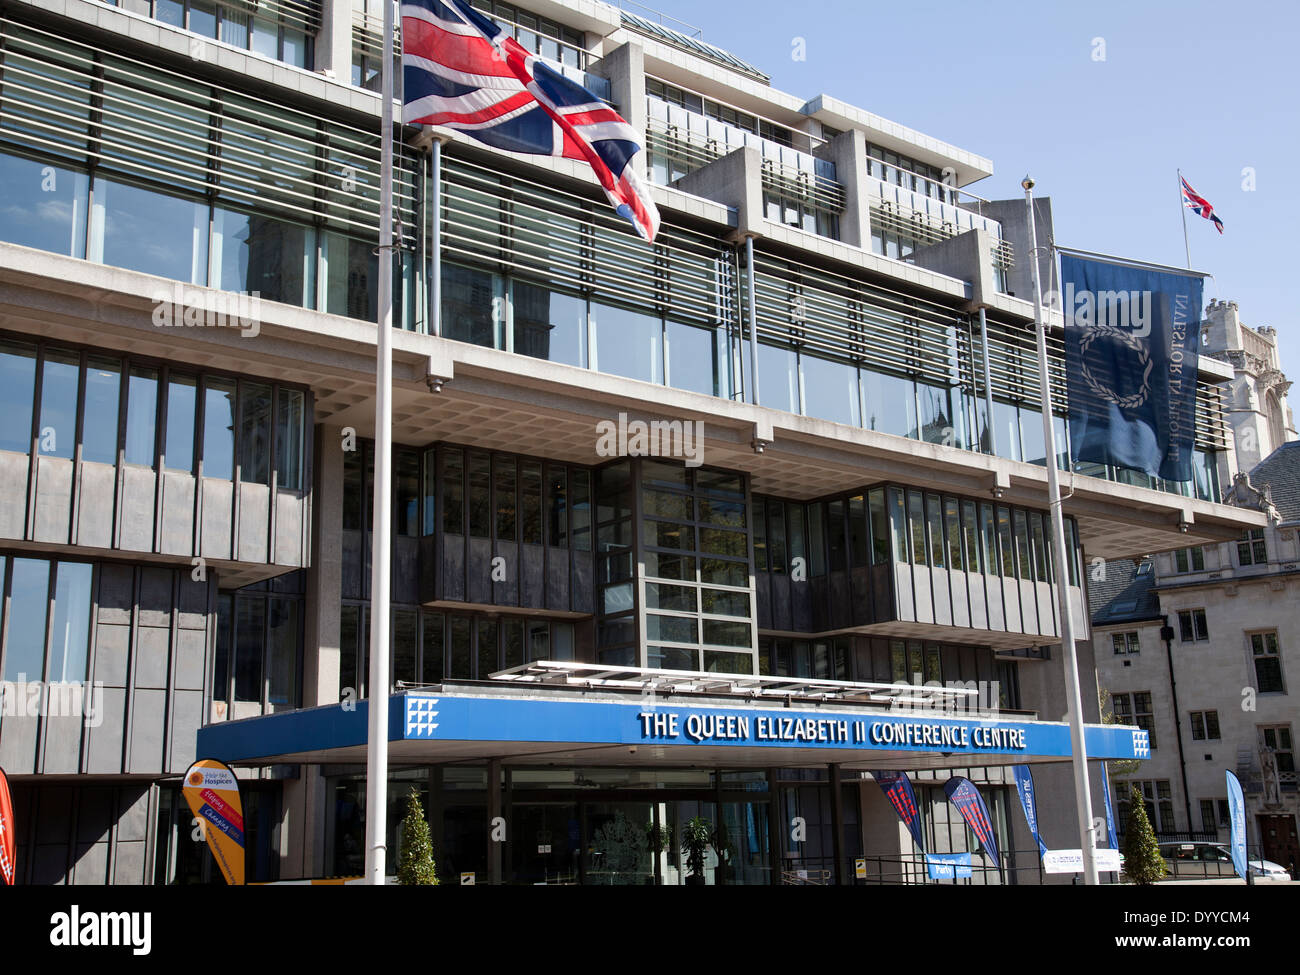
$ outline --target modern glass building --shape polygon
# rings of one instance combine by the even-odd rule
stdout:
[[[243,777],[250,880],[359,874],[362,854],[373,458],[376,290],[381,272],[395,281],[393,608],[390,834],[412,788],[425,800],[441,872],[485,882],[685,882],[680,826],[699,815],[717,831],[707,883],[923,880],[926,868],[870,772],[905,771],[914,782],[928,852],[973,854],[974,882],[1037,883],[1043,879],[1011,783],[1011,764],[1034,766],[1046,839],[1075,846],[1058,617],[1022,201],[984,201],[965,188],[992,173],[990,161],[826,95],[804,99],[775,90],[761,70],[697,36],[593,0],[475,3],[643,130],[662,232],[653,247],[631,236],[582,166],[497,152],[458,137],[447,142],[435,192],[426,131],[396,130],[398,258],[378,262],[380,6],[359,0],[14,0],[0,11],[0,550],[0,761],[14,785],[22,883],[189,883],[218,877],[180,796],[179,776],[197,756],[232,762]],[[1222,413],[1224,369],[1205,359],[1198,379],[1196,479],[1182,484],[1077,464],[1066,512],[1075,625],[1087,636],[1083,576],[1091,562],[1238,538],[1264,515],[1216,503],[1232,435]],[[980,786],[1004,857],[998,870],[943,794],[954,773]],[[1091,729],[1094,757],[1133,758],[1143,746],[1135,727]],[[1064,445],[1066,391],[1058,315],[1049,345],[1059,442]],[[1081,639],[1090,722],[1097,722],[1091,653]],[[439,206],[443,261],[433,288],[433,207]]]

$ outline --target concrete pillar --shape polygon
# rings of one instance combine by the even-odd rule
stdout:
[[[488,787],[488,855],[489,879],[491,884],[498,885],[502,883],[503,843],[496,840],[493,835],[495,830],[494,823],[502,814],[501,759],[492,759],[487,762]]]
[[[1008,293],[1023,300],[1033,301],[1029,251],[1033,247],[1029,237],[1028,217],[1023,197],[1008,200],[964,204],[966,208],[996,221],[1001,225],[1003,238],[1011,244],[1014,252],[1014,265],[1007,274]],[[1051,300],[1051,307],[1059,307],[1059,303],[1049,293],[1060,286],[1055,279],[1052,254],[1045,248],[1053,238],[1053,227],[1050,197],[1034,197],[1034,212],[1039,246],[1045,249],[1039,254],[1039,273],[1042,284],[1045,302]]]
[[[644,138],[646,130],[647,114],[643,49],[640,45],[630,41],[620,46],[589,66],[589,73],[609,80],[611,84],[611,98],[619,113]]]
[[[321,12],[321,27],[315,43],[315,70],[324,73],[329,72],[335,79],[348,84],[351,78],[353,0],[323,0]]]
[[[762,156],[754,147],[742,147],[679,179],[675,185],[682,191],[735,208],[737,212],[737,227],[733,237],[738,240],[764,236],[764,215],[762,181]]]
[[[865,134],[858,130],[848,130],[835,137],[831,143],[831,158],[836,168],[836,179],[845,191],[845,206],[840,218],[840,240],[844,243],[863,248],[870,248],[870,194],[868,188],[867,144]]]
[[[831,793],[832,843],[834,863],[833,872],[833,881],[835,885],[843,885],[846,881],[846,873],[844,859],[842,791],[841,771],[839,764],[829,764],[829,786]]]
[[[312,564],[307,572],[307,617],[305,621],[303,707],[337,703],[339,698],[340,638],[340,611],[342,559],[342,515],[344,471],[341,428],[317,425],[314,438],[314,472],[311,537]]]
[[[971,295],[966,307],[970,312],[988,306],[997,291],[997,285],[993,275],[992,242],[987,232],[981,229],[974,229],[945,240],[919,248],[913,252],[912,259],[917,266],[968,282],[971,286]]]

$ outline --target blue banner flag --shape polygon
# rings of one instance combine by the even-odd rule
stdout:
[[[1116,832],[1114,815],[1109,782],[1108,770],[1105,762],[1102,762],[1102,776],[1105,812],[1110,848],[1115,850],[1119,849]]]
[[[975,834],[986,855],[1000,868],[1000,858],[992,824],[986,805],[974,784],[964,777],[954,776],[943,786],[949,799],[958,809],[967,823]]]
[[[1246,879],[1248,867],[1244,795],[1239,780],[1233,772],[1228,770],[1226,776],[1230,817],[1230,849],[1235,871],[1241,878]]]
[[[921,830],[921,822],[913,788],[904,772],[875,770],[871,774],[897,812],[900,819],[909,830],[918,849],[924,852],[925,847]]]
[[[1040,835],[1037,817],[1033,778],[1029,766],[1021,764],[1012,767],[1017,790],[1029,829],[1040,850],[1040,857],[1047,852],[1047,847]]]
[[[1062,254],[1061,269],[1071,454],[1074,461],[1116,465],[1175,481],[1191,481],[1195,420],[1195,399],[1203,278]]]

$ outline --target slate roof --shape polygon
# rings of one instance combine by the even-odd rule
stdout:
[[[1118,623],[1145,621],[1162,618],[1157,595],[1153,592],[1154,574],[1152,559],[1146,558],[1139,561],[1127,560],[1113,560],[1105,563],[1105,579],[1094,581],[1092,568],[1088,567],[1089,581],[1088,585],[1089,601],[1092,611],[1091,619],[1094,625],[1110,625]],[[1139,571],[1139,566],[1148,566],[1144,571]]]
[[[1257,465],[1250,473],[1251,485],[1261,491],[1266,484],[1271,488],[1271,498],[1281,515],[1284,523],[1300,521],[1300,440],[1282,445]]]

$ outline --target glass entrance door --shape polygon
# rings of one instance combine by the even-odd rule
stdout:
[[[757,801],[725,801],[721,803],[722,819],[719,829],[720,862],[718,871],[722,884],[766,885],[771,883],[770,804],[765,798]]]
[[[578,807],[576,803],[556,802],[552,803],[517,803],[513,805],[511,836],[511,865],[514,882],[524,884],[578,884],[581,841]]]

